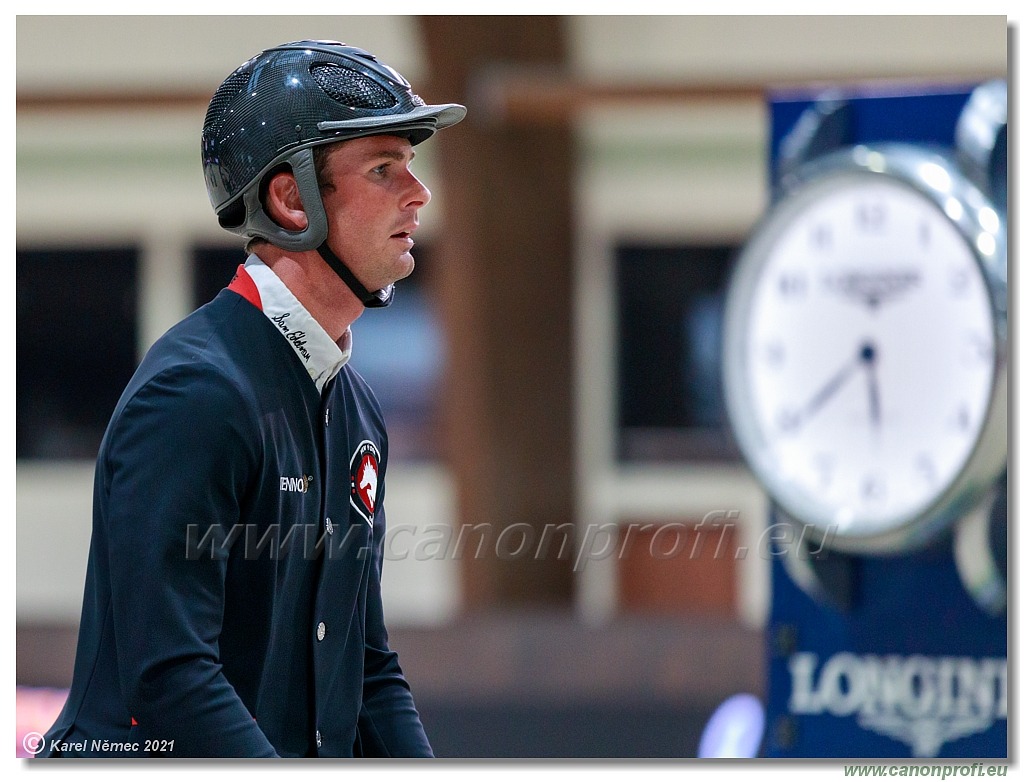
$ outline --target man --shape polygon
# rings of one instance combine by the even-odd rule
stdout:
[[[349,325],[367,308],[388,305],[395,282],[413,271],[412,236],[430,193],[410,171],[414,145],[465,117],[462,105],[425,105],[400,75],[365,51],[333,41],[300,41],[265,50],[230,75],[211,99],[203,131],[203,162],[210,199],[223,227],[248,239],[250,255],[226,290],[169,331],[147,354],[116,407],[98,455],[94,494],[94,522],[74,676],[68,701],[39,755],[161,755],[179,757],[430,756],[432,752],[383,622],[380,585],[388,445],[382,414],[369,388],[347,363],[353,345]]]

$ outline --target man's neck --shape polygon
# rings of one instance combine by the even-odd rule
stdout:
[[[338,341],[363,311],[365,307],[319,255],[316,251],[288,252],[272,246],[262,246],[256,249],[256,254],[279,278],[333,340]]]

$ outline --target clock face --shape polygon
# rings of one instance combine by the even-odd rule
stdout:
[[[971,244],[934,201],[899,179],[853,170],[812,182],[783,202],[747,248],[732,296],[727,354],[729,403],[743,450],[772,495],[792,516],[842,537],[883,535],[924,513],[949,488],[971,456],[987,419],[997,364],[996,335],[990,293]]]

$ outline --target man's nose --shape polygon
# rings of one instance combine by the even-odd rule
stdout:
[[[409,193],[407,197],[406,206],[413,208],[419,208],[426,205],[431,200],[431,194],[429,190],[415,175],[410,173],[410,184]]]

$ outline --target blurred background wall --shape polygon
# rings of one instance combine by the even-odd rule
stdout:
[[[723,294],[734,254],[767,204],[765,95],[778,88],[875,83],[881,88],[971,83],[1007,74],[1007,19],[1001,16],[721,17],[21,16],[17,18],[17,684],[60,688],[69,683],[89,540],[93,460],[109,414],[144,351],[166,328],[215,295],[244,257],[238,242],[218,228],[204,190],[198,140],[209,95],[232,69],[266,46],[303,38],[332,38],[367,48],[403,73],[428,102],[459,101],[469,106],[469,119],[417,149],[416,170],[434,193],[417,236],[417,273],[402,284],[392,309],[364,314],[356,323],[353,363],[375,386],[391,432],[385,596],[389,626],[439,755],[693,757],[702,724],[716,704],[735,691],[762,693],[769,562],[758,554],[767,501],[740,460],[725,421],[718,378],[718,332]]]

